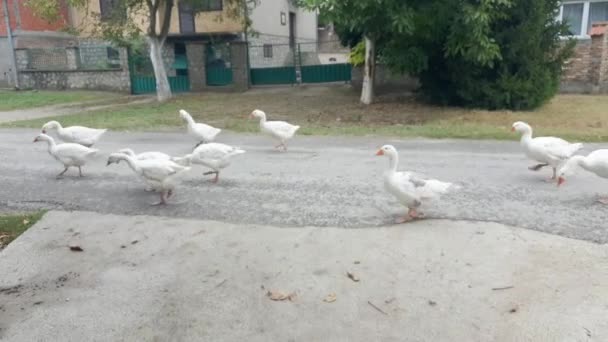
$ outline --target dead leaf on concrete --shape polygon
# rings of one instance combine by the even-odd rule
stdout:
[[[70,245],[69,248],[71,251],[78,252],[82,252],[83,250],[80,246],[76,245]]]
[[[337,297],[335,293],[330,293],[330,294],[326,296],[323,300],[324,302],[329,303],[335,302],[337,299]]]
[[[268,290],[267,295],[271,300],[276,301],[282,301],[286,300],[293,301],[295,300],[297,296],[295,292],[289,293],[277,290]]]
[[[437,303],[435,301],[431,300],[429,300],[428,303],[430,306],[436,306]]]
[[[348,278],[349,278],[355,282],[359,282],[360,280],[358,276],[352,272],[347,272],[347,274]]]

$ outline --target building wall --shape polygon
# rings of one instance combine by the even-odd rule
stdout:
[[[218,11],[200,12],[195,15],[195,31],[198,33],[233,33],[242,32],[242,23],[229,15],[229,9],[224,1],[223,11]],[[171,24],[169,34],[180,34],[180,27],[177,0],[175,5],[172,10]]]
[[[25,1],[15,0],[7,0],[9,9],[8,13],[9,13],[11,28],[12,30],[31,31],[57,31],[65,27],[69,23],[68,19],[69,17],[67,7],[64,2],[60,12],[60,19],[55,22],[50,23],[42,18],[36,17],[31,9],[25,5]],[[0,25],[0,36],[6,36],[7,34],[4,19],[4,6],[0,6],[0,17],[2,21],[2,25]]]
[[[229,10],[225,5],[223,11],[203,12],[197,13],[195,17],[195,29],[197,33],[234,33],[242,31],[242,24],[228,15]],[[95,19],[90,16],[82,9],[72,9],[71,14],[74,25],[81,27],[85,36],[90,34],[95,23]],[[180,34],[180,27],[178,11],[178,0],[172,8],[169,34]],[[139,13],[133,13],[128,15],[132,22],[136,23],[139,28],[142,32],[146,32],[148,23],[148,17]],[[88,9],[89,13],[100,13],[100,7],[99,0],[89,0]],[[163,17],[159,16],[158,24]]]
[[[574,56],[567,61],[563,67],[563,71],[560,90],[566,93],[604,93],[608,92],[608,36],[605,31],[608,30],[608,23],[597,23],[592,26],[599,31],[588,39],[579,39],[575,48]]]
[[[296,12],[296,28],[295,36],[300,41],[304,41],[317,42],[317,17],[316,13],[297,8],[293,6],[290,0],[261,0],[257,6],[251,11],[250,16],[252,23],[252,29],[258,33],[262,37],[266,36],[270,37],[273,36],[277,39],[280,38],[288,43],[289,33],[289,12]],[[281,13],[285,13],[285,20],[282,24],[281,17]]]

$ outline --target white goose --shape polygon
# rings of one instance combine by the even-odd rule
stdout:
[[[556,171],[560,164],[566,160],[583,147],[582,143],[576,143],[572,144],[565,140],[555,137],[532,137],[533,132],[531,126],[524,122],[519,121],[512,124],[512,131],[517,132],[522,134],[520,142],[527,157],[540,163],[536,165],[529,167],[530,170],[537,171],[546,166],[551,166],[553,170],[553,176],[551,180],[556,180]]]
[[[130,156],[123,153],[113,153],[109,156],[106,166],[114,163],[118,163],[122,160],[126,161],[131,169],[139,176],[143,178],[149,186],[160,193],[160,202],[156,205],[166,204],[167,199],[172,196],[176,183],[176,177],[183,172],[190,170],[190,168],[179,165],[172,161],[159,159],[137,160]]]
[[[118,151],[119,153],[123,153],[128,155],[133,158],[139,160],[159,159],[166,160],[171,160],[171,156],[165,153],[152,151],[153,152],[145,152],[137,154],[131,149],[127,148],[125,148]]]
[[[42,133],[46,134],[49,130],[56,130],[58,136],[63,142],[74,143],[89,147],[93,146],[107,130],[105,129],[96,129],[80,126],[72,126],[64,128],[58,121],[50,121],[42,126]]]
[[[269,135],[274,138],[280,142],[280,144],[274,147],[276,148],[282,147],[285,152],[287,148],[286,142],[293,137],[300,126],[290,124],[284,121],[267,121],[266,115],[263,111],[255,109],[250,115],[250,118],[258,118],[260,121],[260,128],[261,132]]]
[[[58,178],[62,177],[67,171],[69,167],[77,167],[79,170],[79,176],[82,177],[82,171],[81,167],[85,165],[98,151],[97,149],[93,149],[74,143],[68,143],[56,144],[53,138],[45,134],[39,134],[34,140],[33,142],[46,141],[48,145],[48,151],[51,156],[64,165],[64,170],[56,177]]]
[[[187,124],[188,135],[189,134],[199,143],[195,146],[197,147],[202,144],[207,143],[214,141],[217,136],[222,130],[203,123],[196,123],[193,119],[191,115],[182,108],[179,112],[181,117]]]
[[[423,215],[416,210],[421,205],[423,200],[437,198],[442,194],[446,193],[453,185],[450,183],[432,179],[422,179],[409,172],[398,172],[398,153],[395,147],[391,145],[384,145],[377,151],[376,155],[381,156],[387,156],[389,159],[389,168],[384,174],[384,185],[386,190],[395,197],[403,205],[409,209],[406,216],[397,220],[396,223],[403,223],[414,219],[423,217]]]
[[[205,175],[216,174],[213,182],[217,183],[219,179],[219,174],[220,170],[225,168],[230,165],[230,160],[233,156],[245,153],[245,151],[236,147],[231,146],[219,143],[211,143],[198,146],[192,153],[187,155],[182,158],[173,158],[177,163],[182,165],[199,164],[214,170],[203,174]]]
[[[603,178],[608,178],[608,149],[602,149],[591,152],[588,156],[575,156],[571,158],[561,167],[559,171],[558,186],[562,185],[565,181],[565,178],[573,175],[577,168],[580,167]],[[598,202],[608,205],[608,196],[601,196],[598,200]]]

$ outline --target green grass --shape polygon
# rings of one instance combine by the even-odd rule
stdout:
[[[24,232],[32,226],[44,215],[45,211],[34,212],[36,213],[22,214],[0,215],[0,250],[6,246]]]
[[[58,104],[78,102],[93,100],[113,96],[113,94],[104,92],[78,91],[25,91],[3,90],[0,93],[0,111],[6,111],[38,107]]]
[[[510,131],[511,123],[519,120],[528,122],[534,127],[536,135],[556,135],[569,139],[589,142],[608,141],[608,96],[560,95],[538,110],[526,112],[492,111],[433,106],[422,104],[410,97],[380,97],[378,102],[370,106],[359,105],[357,93],[347,87],[298,87],[274,89],[258,89],[243,93],[210,93],[182,95],[162,104],[154,103],[127,106],[119,108],[74,115],[6,123],[3,127],[25,127],[38,128],[51,119],[60,121],[64,126],[81,125],[118,130],[134,130],[138,131],[183,129],[184,124],[179,120],[178,110],[183,108],[190,112],[196,120],[237,132],[257,132],[258,124],[247,119],[248,114],[254,109],[262,109],[268,114],[269,120],[285,120],[301,126],[300,135],[372,135],[406,137],[491,139],[517,139]]]

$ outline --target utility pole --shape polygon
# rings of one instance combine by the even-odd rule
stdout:
[[[3,9],[6,26],[7,35],[9,44],[11,60],[13,76],[14,80],[14,85],[16,89],[19,89],[19,83],[18,76],[16,59],[15,54],[15,49],[13,39],[12,30],[10,26],[9,8],[7,0],[3,0]]]

